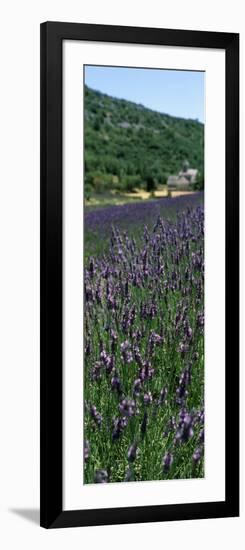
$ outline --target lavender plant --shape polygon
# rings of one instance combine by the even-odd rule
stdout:
[[[87,258],[84,273],[84,363],[84,393],[85,399],[84,418],[84,483],[99,483],[203,477],[204,473],[204,212],[202,207],[194,205],[171,220],[154,213],[154,226],[148,227],[143,216],[138,235],[119,229],[115,224],[112,228],[107,253]]]

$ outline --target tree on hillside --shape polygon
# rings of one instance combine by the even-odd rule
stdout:
[[[155,190],[156,188],[156,181],[154,177],[150,174],[147,174],[145,179],[146,183],[146,190],[149,192],[151,192]]]

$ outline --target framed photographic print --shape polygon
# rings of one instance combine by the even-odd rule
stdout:
[[[239,38],[238,34],[49,22],[41,25],[41,525],[45,528],[238,516],[239,512]]]

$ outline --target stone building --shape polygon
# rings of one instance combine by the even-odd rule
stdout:
[[[189,167],[189,163],[188,161],[184,161],[182,168],[178,175],[171,175],[168,177],[167,184],[169,189],[185,189],[192,188],[193,184],[196,182],[198,174],[198,170]]]

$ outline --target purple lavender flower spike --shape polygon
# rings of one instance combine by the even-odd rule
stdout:
[[[134,396],[139,396],[141,392],[142,388],[142,383],[140,378],[138,378],[134,381],[133,388],[133,392]]]
[[[191,379],[191,365],[190,363],[189,367],[185,368],[183,372],[181,374],[179,380],[179,386],[177,387],[176,394],[176,400],[177,404],[182,405],[183,405],[184,401],[188,394],[188,386],[190,385]]]
[[[122,386],[120,378],[118,373],[116,371],[111,379],[111,385],[112,389],[117,391],[118,395],[121,395],[122,393]]]
[[[200,448],[197,448],[194,453],[192,457],[193,459],[194,464],[196,464],[200,461],[202,456],[202,452]]]
[[[160,406],[164,404],[165,403],[166,405],[167,389],[166,387],[165,387],[161,389],[158,401],[157,402],[158,405]]]
[[[102,422],[102,416],[97,410],[96,406],[94,405],[92,405],[90,409],[91,417],[100,429]]]
[[[173,461],[173,455],[170,453],[168,452],[164,455],[162,465],[163,463],[163,470],[165,473],[169,472],[170,469],[172,465]]]
[[[128,364],[132,362],[133,361],[133,357],[130,344],[128,340],[127,340],[121,344],[121,357],[125,364]]]
[[[117,333],[112,329],[110,329],[111,348],[112,354],[114,354],[116,350],[117,345],[118,337]]]
[[[84,445],[84,458],[85,462],[88,460],[90,452],[90,448],[89,441],[87,440],[85,440]]]
[[[107,353],[105,349],[103,349],[100,354],[100,357],[108,372],[110,373],[114,365],[113,364],[113,360],[112,356],[111,356]]]
[[[152,394],[150,391],[148,392],[146,392],[143,397],[143,400],[145,405],[149,405],[151,404],[153,399]]]
[[[151,366],[151,363],[148,361],[144,361],[143,364],[142,368],[141,368],[139,373],[139,377],[142,381],[146,380],[150,380],[153,376],[154,374],[154,370]]]
[[[91,370],[91,377],[93,381],[97,381],[101,379],[102,375],[102,363],[100,361],[96,361],[94,365]]]
[[[180,421],[178,429],[176,435],[176,440],[181,442],[183,443],[188,441],[193,435],[193,418],[190,414],[186,413],[184,413]]]
[[[205,438],[204,433],[204,429],[202,429],[199,436],[199,439],[201,443],[204,443],[204,436]]]
[[[178,353],[179,352],[182,354],[184,354],[189,351],[189,345],[188,343],[180,342],[178,349]]]
[[[112,439],[114,442],[118,440],[121,436],[125,427],[127,426],[128,419],[125,417],[121,418],[115,418],[113,424]]]
[[[108,474],[106,470],[100,469],[95,471],[95,483],[108,483]]]
[[[129,448],[127,456],[129,462],[134,462],[136,458],[137,452],[137,444],[135,441]]]
[[[89,268],[90,276],[92,279],[94,275],[94,261],[92,257],[90,260]]]
[[[134,416],[136,412],[136,404],[134,400],[125,398],[125,399],[122,400],[119,405],[119,410],[122,415],[128,417]]]

